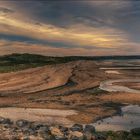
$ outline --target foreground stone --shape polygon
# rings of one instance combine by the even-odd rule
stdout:
[[[81,131],[79,132],[83,131],[83,126],[80,124],[75,124],[69,129],[72,131]]]
[[[36,122],[30,122],[26,120],[19,120],[15,122],[12,122],[10,119],[6,118],[0,118],[0,140],[140,140],[140,128],[132,129],[131,132],[119,131],[115,132],[109,131],[111,132],[96,132],[96,131],[93,125],[85,125],[83,128],[83,125],[79,124],[75,124],[71,127],[67,127],[60,125],[55,126],[51,126],[44,124]]]

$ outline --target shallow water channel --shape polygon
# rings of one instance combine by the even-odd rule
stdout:
[[[106,118],[102,120],[100,120],[93,124],[95,126],[96,130],[101,131],[105,131],[114,130],[112,131],[124,130],[128,131],[134,128],[140,127],[140,106],[136,105],[129,105],[121,108],[122,114],[120,115],[118,115],[111,117]]]
[[[112,117],[110,117],[100,120],[93,124],[96,128],[97,130],[102,131],[106,131],[111,130],[115,131],[120,130],[124,130],[128,131],[134,128],[140,127],[140,106],[138,105],[128,105],[126,106],[121,108],[121,115],[117,115]],[[115,80],[107,80],[100,83],[100,87],[99,88],[106,91],[111,92],[123,92],[136,93],[140,94],[140,90],[137,90],[133,89],[123,86],[118,85],[114,85],[114,83],[121,82],[140,82],[140,79],[119,79]]]
[[[119,83],[128,82],[133,83],[131,82],[140,83],[140,79],[117,79],[115,80],[108,80],[101,82],[99,88],[106,91],[111,92],[123,92],[136,93],[140,93],[140,90],[133,89],[123,86],[113,84],[115,83]]]

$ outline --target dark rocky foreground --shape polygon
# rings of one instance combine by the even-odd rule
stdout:
[[[7,118],[4,118],[0,117],[0,140],[140,140],[140,128],[138,128],[134,129],[129,132],[122,131],[112,132],[113,131],[105,132],[96,132],[94,126],[90,125],[86,125],[84,126],[79,124],[75,124],[71,127],[66,127],[59,125],[55,126],[49,125],[44,124],[35,122],[30,122],[26,120],[19,120],[15,122],[14,122]]]

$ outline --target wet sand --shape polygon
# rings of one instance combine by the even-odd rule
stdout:
[[[15,121],[22,119],[28,120],[30,121],[43,122],[49,124],[59,124],[70,125],[74,123],[68,119],[67,120],[67,116],[72,115],[76,115],[77,113],[76,111],[72,110],[65,110],[49,109],[41,109],[25,108],[8,107],[6,108],[0,108],[0,116],[5,118],[9,118]]]

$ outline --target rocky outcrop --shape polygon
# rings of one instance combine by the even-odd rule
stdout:
[[[93,125],[86,125],[84,126],[80,124],[74,124],[73,126],[69,127],[61,126],[63,125],[52,126],[45,124],[37,122],[30,122],[26,120],[19,120],[15,122],[14,122],[7,118],[4,118],[0,117],[0,139],[12,140],[114,140],[114,138],[116,138],[115,140],[124,140],[124,138],[130,138],[135,135],[139,137],[140,135],[139,131],[140,129],[140,128],[135,129],[131,130],[131,132],[120,131],[116,132],[99,132],[101,133],[97,132],[96,131]]]
[[[1,116],[0,121],[0,139],[2,139],[2,138],[11,140],[13,139],[17,139],[40,140],[85,140],[92,139],[94,136],[95,130],[94,126],[88,125],[87,124],[84,128],[82,124],[75,124],[71,127],[67,127],[60,125],[55,126],[51,126],[46,124],[35,122],[30,122],[26,120],[18,120],[15,122],[14,122],[7,118],[2,118]],[[90,136],[92,137],[89,137]]]

